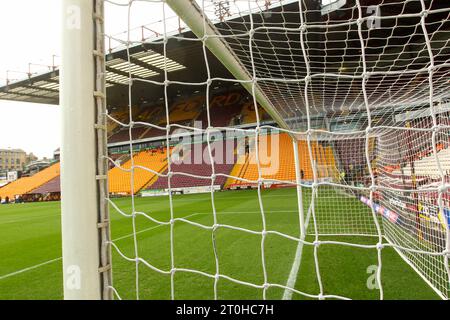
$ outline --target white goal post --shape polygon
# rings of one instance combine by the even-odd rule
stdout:
[[[218,297],[218,282],[222,279],[241,285],[262,290],[265,299],[270,288],[283,289],[283,299],[290,299],[293,294],[319,299],[345,299],[350,298],[327,292],[322,281],[319,254],[321,245],[337,245],[376,251],[376,280],[380,299],[384,298],[382,275],[384,249],[391,248],[443,299],[449,299],[450,281],[450,193],[450,84],[450,30],[444,16],[450,17],[450,7],[425,0],[381,1],[375,6],[364,0],[345,1],[177,0],[152,1],[64,0],[62,11],[62,60],[60,73],[62,118],[61,174],[64,295],[66,299],[112,299],[121,297],[112,282],[111,251],[116,251],[119,257],[136,264],[136,297],[139,298],[139,265],[170,277],[170,296],[175,299],[174,276],[178,271],[197,275],[214,280],[214,298]],[[217,129],[237,131],[253,139],[255,164],[256,178],[215,173],[210,136],[216,128],[212,125],[209,98],[213,81],[242,86],[251,94],[256,120],[251,129],[221,127]],[[205,225],[174,216],[171,179],[176,173],[172,171],[170,141],[172,129],[179,127],[206,135],[206,146],[212,165],[210,192],[214,225]],[[164,131],[167,165],[166,172],[144,167],[158,178],[168,179],[168,192],[171,211],[169,221],[160,221],[148,215],[134,211],[134,169],[143,167],[135,164],[133,126],[138,123],[145,127]],[[114,162],[114,168],[131,171],[130,188],[134,212],[127,214],[115,207],[119,214],[132,219],[135,256],[127,256],[110,237],[109,205],[115,206],[108,193],[108,173],[107,124],[109,119],[130,132],[128,137],[131,168],[125,168]],[[107,68],[105,58],[105,3],[128,9],[128,28],[125,39],[115,38],[127,51],[126,67],[120,70],[123,80],[120,84],[128,87],[130,123],[124,123],[107,112],[106,101]],[[226,228],[261,237],[261,263],[263,267],[263,284],[244,281],[221,273],[215,240],[216,230]],[[164,79],[159,81],[133,73],[132,65],[131,47],[152,42],[145,38],[133,39],[131,33],[131,7],[139,2],[162,5],[161,31],[154,31],[162,48],[162,63],[157,66]],[[222,225],[216,218],[214,180],[220,175],[244,185],[255,186],[261,211],[262,229],[255,231],[238,226]],[[180,221],[212,233],[216,274],[192,268],[177,269],[174,263],[173,226]],[[261,193],[266,185],[281,184],[296,188],[299,234],[294,236],[268,228]],[[199,129],[189,125],[171,123],[167,88],[172,85],[206,86],[207,129]],[[260,137],[264,129],[286,135],[292,143],[293,179],[285,180],[263,173],[259,157]],[[138,214],[158,225],[170,227],[170,269],[160,269],[138,253],[135,221]],[[171,80],[167,44],[170,39],[199,43],[203,51],[207,77],[204,81]],[[296,243],[297,250],[287,283],[270,283],[265,259],[265,240],[270,233]],[[132,111],[133,82],[149,83],[164,91],[165,125],[152,123],[149,119],[135,122]],[[304,292],[295,287],[304,246],[311,247],[318,292]],[[210,53],[230,72],[230,78],[214,77],[208,58]],[[166,30],[167,11],[173,12],[179,20],[179,31]],[[368,244],[335,239],[352,236],[374,238],[376,243]],[[274,122],[267,124],[260,120],[259,105]],[[361,208],[347,208],[349,199],[354,200],[370,214],[361,214]],[[226,15],[217,16],[217,3],[226,4]],[[192,31],[193,37],[186,39],[180,34],[184,30]],[[180,173],[193,178],[206,179],[195,173]],[[312,195],[305,203],[305,188]],[[338,212],[346,212],[345,217],[333,215]],[[343,7],[341,16],[332,14]],[[334,207],[322,209],[332,202]]]
[[[111,286],[111,267],[110,263],[108,205],[106,201],[108,195],[107,180],[106,110],[105,77],[105,66],[103,0],[64,0],[62,6],[62,59],[60,67],[62,122],[61,174],[62,208],[63,259],[64,293],[65,299],[107,299],[112,297]]]

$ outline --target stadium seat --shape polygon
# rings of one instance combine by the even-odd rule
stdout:
[[[203,143],[201,151],[203,156],[200,163],[196,163],[194,157],[192,157],[193,151],[189,150],[183,157],[181,163],[171,163],[171,172],[175,173],[171,179],[171,188],[182,188],[206,186],[210,186],[211,182],[212,166],[209,162],[209,158],[208,154],[207,145]],[[228,149],[227,144],[222,144],[222,140],[216,144],[211,142],[211,149],[214,150],[223,147],[223,158],[219,152],[213,152],[214,168],[215,174],[224,174],[228,175],[233,168],[236,158],[235,160],[234,149]],[[158,177],[154,183],[149,186],[149,189],[168,189],[168,179],[165,177]],[[222,187],[228,178],[220,175],[216,177],[215,185]],[[229,152],[233,153],[233,162],[228,164],[226,156]],[[206,178],[199,178],[185,175],[175,174],[178,173],[183,173],[202,177]],[[167,170],[163,173],[167,175]]]
[[[296,177],[294,155],[292,140],[288,134],[283,133],[279,134],[274,134],[270,136],[261,136],[259,142],[259,147],[260,153],[259,157],[261,173],[263,178],[289,182],[296,182]],[[331,147],[324,148],[320,143],[313,142],[311,143],[314,159],[317,164],[318,178],[334,177],[336,173],[335,167],[335,159]],[[252,180],[255,184],[259,177],[259,172],[254,144],[249,154],[246,159],[244,164],[236,164],[232,171],[231,175],[243,179]],[[300,167],[304,180],[313,180],[313,172],[310,159],[308,146],[306,141],[300,140],[298,143]],[[247,182],[229,178],[225,187],[229,187],[250,184]],[[265,155],[265,150],[272,150],[273,154]],[[279,148],[275,147],[279,144]],[[277,139],[280,142],[276,143]]]
[[[237,92],[232,92],[230,93],[216,96],[211,99],[209,106],[211,126],[218,127],[225,127],[230,125],[232,119],[240,113],[242,109],[241,98],[242,100],[242,94]],[[206,128],[208,125],[208,114],[205,108],[199,117],[202,122],[203,127]]]
[[[230,174],[231,177],[227,179],[226,184],[225,182],[224,188],[226,189],[238,183],[239,180],[235,179],[237,178],[231,178],[234,177],[241,177],[242,171],[244,170],[244,166],[248,163],[247,158],[248,160],[248,155],[242,155],[240,156],[239,156],[237,161],[232,170]]]
[[[3,200],[7,197],[12,200],[18,195],[23,195],[43,185],[56,177],[60,175],[60,163],[58,162],[43,170],[30,177],[25,177],[17,180],[1,188],[0,189],[0,196]]]
[[[60,193],[61,191],[60,181],[60,177],[58,174],[58,176],[52,179],[46,183],[39,187],[27,193],[30,194],[41,194],[56,193]]]
[[[179,101],[172,106],[169,117],[170,117],[170,123],[174,123],[184,121],[189,121],[196,118],[200,114],[205,98],[201,96],[195,96],[183,101]]]
[[[257,119],[253,101],[249,101],[243,105],[241,113],[242,115],[242,122],[243,124],[247,124],[256,123]],[[261,121],[267,118],[267,114],[264,109],[263,110],[260,106],[258,109],[259,116]]]
[[[111,117],[115,119],[120,122],[125,123],[129,121],[127,121],[128,117],[128,111],[125,107],[123,110],[111,112]],[[111,135],[118,130],[119,126],[119,124],[111,119],[108,119],[108,129],[109,135]]]
[[[131,172],[123,171],[118,167],[114,167],[109,172],[109,189],[110,193],[128,195],[133,192],[136,193],[146,186],[154,177],[155,173],[139,168],[134,168],[134,183],[132,189],[131,182]],[[157,172],[164,170],[167,165],[167,153],[165,147],[156,151],[149,150],[140,152],[134,155],[134,166],[141,166]],[[130,159],[120,167],[128,170],[132,167],[132,160]]]
[[[130,135],[129,128],[123,128],[108,138],[108,142],[110,143],[114,143],[118,142],[127,141],[130,139]],[[152,128],[145,126],[140,126],[132,128],[131,133],[133,140],[141,139],[147,131]]]

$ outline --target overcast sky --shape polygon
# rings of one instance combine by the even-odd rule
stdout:
[[[16,0],[12,1],[0,1],[0,41],[2,49],[0,53],[0,85],[5,84],[6,70],[27,71],[29,62],[40,64],[52,64],[52,54],[59,53],[59,1],[51,0]],[[0,101],[0,148],[21,148],[28,152],[32,152],[40,157],[47,156],[52,156],[54,150],[59,147],[59,108],[55,106]],[[27,76],[21,73],[10,74],[11,78],[21,79]],[[33,71],[42,70],[42,67],[34,66]]]
[[[51,66],[53,54],[59,55],[60,49],[60,0],[15,0],[13,1],[0,1],[0,42],[2,50],[0,50],[0,86],[5,84],[7,70],[27,72],[29,62]],[[59,106],[54,106],[4,101],[0,100],[0,148],[20,148],[33,153],[40,157],[51,157],[54,150],[60,146],[60,125]],[[132,6],[132,28],[162,19],[161,4],[137,3]],[[114,6],[106,4],[107,24],[107,34],[116,34],[127,29],[127,8]],[[26,77],[25,73],[10,74],[10,78],[22,79]],[[47,67],[39,66],[33,66],[31,71],[45,71]],[[123,0],[116,0],[116,2],[127,2]],[[56,62],[60,62],[57,57]]]

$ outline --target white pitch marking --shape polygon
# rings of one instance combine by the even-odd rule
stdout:
[[[294,288],[295,284],[297,280],[299,270],[301,263],[302,257],[302,253],[304,245],[303,242],[299,242],[297,247],[295,256],[294,260],[286,285],[287,288]],[[289,290],[290,289],[285,289],[282,299],[283,300],[290,300],[292,299],[293,291]],[[310,207],[308,211],[307,218],[306,218],[304,230],[305,230],[304,234],[302,234],[300,239],[303,241],[305,239],[307,227],[308,227],[310,215]]]
[[[36,269],[41,267],[58,261],[62,259],[62,257],[54,259],[45,262],[16,271],[12,273],[0,276],[0,280],[2,280],[22,273]],[[251,213],[258,213],[261,211],[247,211],[243,212],[233,211],[225,211],[223,212],[219,212],[216,214],[241,214],[246,212]],[[158,225],[148,228],[139,231],[135,233],[138,234],[153,230],[164,225]],[[205,215],[210,213],[195,213],[182,218],[185,219],[199,215]],[[112,241],[118,241],[133,236],[133,234],[129,234],[115,239]],[[290,213],[296,211],[288,210],[285,211],[281,210],[275,211],[269,211],[276,213]]]
[[[155,226],[141,230],[135,233],[136,235],[141,233],[156,229],[157,228],[164,226],[160,224]],[[133,232],[132,234],[127,235],[114,239],[113,240],[113,241],[117,241],[134,236]],[[195,214],[188,215],[182,218],[184,219],[199,215],[203,214],[205,213],[193,213]]]
[[[41,220],[42,218],[46,218],[56,216],[58,216],[53,214],[51,215],[44,215],[35,217],[19,219],[12,220],[6,221],[0,221],[0,225],[10,224],[20,222],[26,221],[30,221]]]
[[[0,276],[0,280],[3,280],[10,277],[26,272],[33,270],[52,263],[62,260],[62,257],[46,261],[42,263],[32,266],[10,273],[2,276]],[[158,225],[153,227],[136,232],[136,234],[141,233],[155,229],[162,226],[163,225]],[[113,240],[114,241],[122,240],[123,239],[133,236],[133,234],[128,234],[130,235],[123,236]],[[202,214],[203,213],[195,213],[182,218],[187,218]]]
[[[191,202],[206,201],[211,200],[211,197],[192,197],[192,199],[190,198],[177,198],[177,194],[174,198],[175,199],[174,202]],[[263,200],[267,198],[276,198],[285,197],[290,198],[293,196],[291,195],[265,195],[263,194],[262,196]],[[233,199],[248,199],[248,197],[244,196],[233,196]]]
[[[136,232],[136,234],[138,234],[149,231],[153,230],[162,226],[164,225],[158,225],[156,226],[150,227]],[[211,213],[209,212],[201,212],[197,213],[194,213],[181,218],[185,219],[199,215],[206,215]],[[225,211],[223,212],[217,212],[218,215],[223,214],[243,214],[245,212],[240,211]],[[115,239],[112,241],[118,241],[123,239],[128,238],[133,236],[133,234],[129,234]],[[280,210],[276,211],[271,211],[269,212],[280,213],[288,213],[297,212],[295,211],[287,211]],[[260,211],[245,211],[246,214],[247,213],[260,213]]]
[[[4,280],[5,279],[22,273],[33,270],[38,268],[58,261],[62,259],[61,257],[59,258],[53,259],[33,266],[22,269],[12,273],[1,276],[0,275],[0,280]]]

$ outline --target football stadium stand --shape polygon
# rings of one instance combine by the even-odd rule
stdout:
[[[130,136],[130,132],[129,128],[122,128],[108,139],[109,143],[112,143],[125,141],[129,140]],[[136,140],[142,138],[144,134],[148,131],[149,127],[145,126],[136,126],[138,127],[133,127],[131,130],[131,135],[133,140]]]
[[[165,114],[166,114],[164,105],[157,105],[155,106],[146,106],[142,107],[143,111],[136,116],[133,120],[135,121],[142,122],[159,123],[160,120],[165,118]]]
[[[171,107],[170,116],[170,123],[178,123],[184,121],[189,121],[198,117],[202,109],[202,107],[205,103],[205,98],[201,96],[195,96],[197,97],[192,97],[188,99],[180,101],[176,103]],[[164,119],[164,123],[166,122]]]
[[[365,138],[359,138],[361,139],[356,139],[338,140],[334,143],[337,156],[344,170],[349,171],[351,167],[362,166],[366,165],[365,146]]]
[[[259,159],[262,177],[268,179],[291,182],[295,182],[296,178],[293,147],[291,138],[285,133],[262,136],[259,137]],[[316,164],[318,178],[328,178],[335,177],[336,173],[335,164],[335,158],[331,147],[323,147],[319,142],[312,142],[312,150],[313,158]],[[250,152],[245,158],[245,163],[241,158],[233,169],[231,175],[246,180],[257,181],[259,176],[258,162],[255,149],[255,140],[250,141]],[[313,172],[307,142],[299,140],[298,144],[301,175],[304,180],[313,180]],[[251,183],[237,179],[229,178],[226,184],[227,188],[238,186],[251,185]],[[270,150],[270,154],[266,154],[266,150]],[[274,142],[279,140],[279,144]]]
[[[109,176],[109,190],[111,194],[128,195],[132,193],[132,192],[137,193],[144,187],[149,184],[151,180],[155,177],[155,173],[139,168],[135,168],[134,172],[133,191],[131,188],[131,172],[122,170],[123,169],[130,170],[132,163],[131,159],[119,167],[115,167],[110,170],[108,174]],[[142,151],[134,155],[133,159],[134,161],[134,166],[142,166],[150,169],[156,172],[161,172],[167,167],[167,153],[165,148],[160,149],[157,149]]]
[[[262,176],[268,179],[273,179],[287,181],[295,181],[295,173],[294,158],[292,140],[287,134],[274,134],[274,135],[259,136],[259,159]],[[243,169],[240,177],[244,179],[256,181],[259,176],[258,165],[258,161],[256,153],[255,142],[252,140],[253,146],[249,149],[251,150],[246,164]],[[309,176],[311,171],[307,165],[305,166],[307,157],[309,159],[307,149],[303,148],[299,148],[303,153],[300,159],[305,159],[305,163],[301,163],[301,169],[305,171],[307,169],[305,173]],[[271,142],[276,139],[279,139],[279,144],[273,143]],[[265,150],[270,150],[270,154],[266,154]],[[238,185],[240,183],[246,184],[245,182],[237,181]]]
[[[244,155],[240,155],[237,159],[237,161],[230,174],[230,176],[235,177],[242,177],[242,175],[245,170],[246,165],[248,165],[248,154]],[[238,184],[240,181],[236,180],[238,179],[233,178],[229,177],[231,178],[228,178],[224,186],[225,189],[227,189],[234,185]]]
[[[60,181],[60,177],[58,174],[58,176],[49,181],[43,185],[27,193],[30,194],[39,194],[43,195],[51,193],[60,193],[61,191]]]
[[[128,111],[126,110],[127,109],[123,110],[112,112],[111,117],[123,123],[126,123],[129,115]],[[109,132],[115,132],[119,128],[119,124],[116,122],[110,119],[108,119],[108,128]]]
[[[45,184],[56,177],[60,174],[60,162],[54,164],[49,167],[30,177],[24,177],[13,182],[1,188],[0,189],[0,196],[3,200],[7,197],[11,200],[15,199],[16,195],[23,195]]]
[[[160,136],[164,136],[166,132],[165,130],[161,130],[154,128],[149,127],[143,134],[141,138],[143,139],[148,138],[154,138]]]
[[[195,146],[190,145],[191,150],[187,151],[177,162],[171,163],[171,172],[175,173],[171,179],[171,188],[183,188],[207,186],[211,185],[212,166],[210,160],[207,144],[202,144],[201,149],[202,158],[197,161],[192,154],[196,151]],[[221,141],[210,143],[214,165],[215,174],[224,174],[228,175],[231,171],[236,161],[235,150]],[[149,185],[148,189],[160,190],[168,188],[168,178],[164,177],[158,177],[155,182]],[[225,183],[227,178],[220,175],[214,180],[214,185],[222,187]],[[188,176],[191,175],[205,177],[205,179],[196,177]],[[184,173],[189,175],[175,174],[177,173]],[[167,169],[164,173],[167,174]]]
[[[233,92],[226,94],[222,95],[218,95],[212,98],[210,102],[210,108],[211,120],[211,125],[215,127],[224,127],[229,126],[232,119],[241,113],[243,107],[241,103],[242,98],[242,94],[239,92]],[[204,109],[201,114],[199,118],[202,122],[203,127],[206,128],[208,125],[208,118],[206,109]]]
[[[243,105],[241,113],[242,119],[242,124],[256,123],[257,119],[253,101],[251,100]],[[267,118],[267,115],[265,111],[260,106],[258,109],[259,116],[261,121]]]
[[[428,154],[415,160],[414,165],[414,174],[418,176],[433,178],[439,178],[439,169],[436,161],[435,160],[435,156],[431,151]],[[449,147],[444,149],[438,150],[437,156],[438,156],[441,167],[444,172],[450,172],[450,151]],[[411,165],[407,164],[403,169],[403,174],[411,177],[412,173]],[[400,175],[400,170],[398,169],[394,172]]]
[[[256,123],[256,114],[253,105],[253,101],[246,93],[239,91],[233,91],[215,95],[211,98],[209,106],[211,117],[211,125],[215,127],[225,127],[235,125],[251,124]],[[175,125],[193,126],[193,121],[200,121],[202,128],[208,127],[208,118],[206,108],[205,97],[200,95],[187,98],[180,98],[170,106],[170,111],[169,115],[171,127],[171,133],[178,128]],[[165,127],[167,121],[165,107],[161,105],[149,107],[141,107],[141,112],[134,112],[133,119],[136,122],[147,122],[161,127]],[[167,131],[136,123],[131,132],[133,140],[153,138],[165,136]],[[129,128],[123,127],[112,121],[108,121],[109,134],[108,143],[115,143],[128,141],[130,137]],[[113,116],[123,123],[128,124],[130,115],[126,112],[116,112]],[[261,107],[259,109],[260,121],[266,120],[268,116]]]
[[[147,107],[135,108],[133,111],[133,121],[138,122],[149,122],[154,123],[155,119],[159,119],[156,123],[165,117],[165,110],[164,106],[158,106],[156,107]],[[108,130],[109,134],[108,141],[110,143],[125,141],[129,139],[129,132],[128,128],[121,127],[118,123],[109,119],[108,122]],[[129,124],[129,111],[125,107],[125,110],[116,112],[112,114],[112,117],[124,124]],[[132,130],[133,139],[139,139],[151,128],[146,126],[136,125]]]

